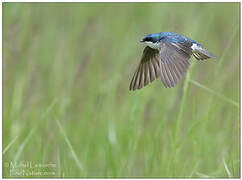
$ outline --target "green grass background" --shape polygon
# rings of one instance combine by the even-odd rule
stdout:
[[[36,175],[24,174],[25,177],[236,177],[240,177],[240,106],[239,102],[240,92],[240,3],[234,3],[45,3],[3,3],[3,146],[3,177],[23,177],[15,174],[12,170],[29,172],[33,171],[54,172],[50,175]],[[198,61],[191,57],[192,65],[187,75],[176,87],[169,89],[165,88],[159,79],[141,90],[133,92],[128,91],[129,83],[140,60],[144,46],[138,42],[145,34],[166,31],[179,33],[200,42],[203,46],[217,56],[216,60]],[[36,164],[56,163],[56,168],[37,168],[25,167],[13,168],[12,163],[27,163]]]

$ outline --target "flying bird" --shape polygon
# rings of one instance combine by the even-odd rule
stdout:
[[[192,55],[198,60],[202,60],[210,58],[216,58],[215,56],[204,48],[197,42],[187,37],[179,35],[180,34],[169,32],[162,32],[160,33],[154,33],[146,35],[140,42],[147,44],[147,45],[143,51],[143,54],[141,58],[141,61],[135,73],[134,74],[130,84],[129,90],[133,90],[140,89],[153,81],[157,78],[161,78],[161,80],[165,87],[168,88],[174,87],[182,78],[186,72],[190,65],[189,60]]]

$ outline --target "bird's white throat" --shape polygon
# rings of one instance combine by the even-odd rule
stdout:
[[[150,47],[154,49],[158,49],[158,43],[155,43],[147,41],[145,43]]]

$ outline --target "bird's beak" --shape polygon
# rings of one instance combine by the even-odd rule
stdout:
[[[141,39],[140,41],[141,43],[144,42],[144,39]]]

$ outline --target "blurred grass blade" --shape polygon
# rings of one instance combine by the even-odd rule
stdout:
[[[226,171],[228,175],[228,177],[232,177],[232,176],[225,161],[223,158],[223,163]]]
[[[41,120],[45,118],[53,108],[54,106],[57,102],[57,98],[55,98],[45,111],[41,116],[40,120],[41,118]]]
[[[192,178],[194,173],[195,172],[197,168],[199,163],[197,162],[194,167],[191,173],[188,178]]]
[[[28,135],[20,146],[19,150],[17,152],[14,160],[17,162],[24,149],[24,148],[28,142],[30,138],[36,129],[36,127],[32,128],[32,129]]]
[[[203,178],[210,178],[212,177],[205,174],[199,172],[195,173],[199,176]]]
[[[194,65],[194,63],[192,63],[190,67],[190,71],[187,72],[187,75],[186,75],[184,84],[183,89],[181,102],[179,111],[177,120],[175,134],[176,132],[175,137],[175,144],[177,147],[178,137],[179,139],[181,125],[182,117],[185,105],[185,102],[187,94],[189,82],[192,70],[192,68]]]
[[[57,166],[58,164],[57,169],[57,173],[58,177],[61,177],[61,162],[60,157],[61,159],[60,154],[60,150],[58,147],[57,156]]]
[[[17,140],[18,136],[16,136],[6,147],[3,151],[3,155],[7,152],[9,148],[13,145],[16,140]]]
[[[238,37],[236,36],[239,31],[239,30],[240,29],[238,25],[237,27],[232,36],[232,37],[228,43],[224,51],[223,50],[223,54],[219,61],[218,60],[217,68],[220,68],[222,64],[223,60],[224,62],[225,57],[228,53],[228,49],[229,50],[231,46],[234,41],[235,37]]]
[[[175,135],[174,139],[175,151],[173,158],[172,164],[172,168],[174,168],[176,166],[177,162],[176,162],[179,150],[180,143],[179,141],[180,133],[182,126],[182,118],[185,106],[185,102],[187,97],[188,88],[189,84],[190,75],[192,71],[191,70],[194,64],[193,62],[190,67],[190,71],[188,71],[186,76],[185,79],[184,86],[181,88],[183,88],[181,101],[180,106],[176,123],[175,128]],[[173,171],[174,175],[176,174],[176,171]]]
[[[29,134],[25,139],[21,145],[19,149],[16,154],[15,159],[15,161],[18,161],[19,158],[22,153],[24,148],[32,135],[37,128],[39,124],[38,122],[34,128],[33,128]],[[55,98],[45,111],[40,118],[40,119],[44,119],[49,113],[52,109],[56,103],[57,102],[57,98],[56,100]],[[39,122],[41,122],[40,120]]]
[[[67,144],[70,149],[72,156],[76,163],[78,167],[82,172],[83,168],[82,164],[78,158],[69,140],[62,126],[58,120],[56,118],[57,125],[58,125],[63,136]]]
[[[238,109],[239,107],[239,103],[236,102],[228,98],[221,94],[220,94],[209,88],[191,79],[190,80],[190,81],[192,84],[197,86],[209,92],[219,98],[237,107]]]
[[[109,127],[108,132],[108,139],[111,145],[112,144],[114,147],[116,144],[117,140],[116,135],[115,128],[113,124],[112,123]]]

